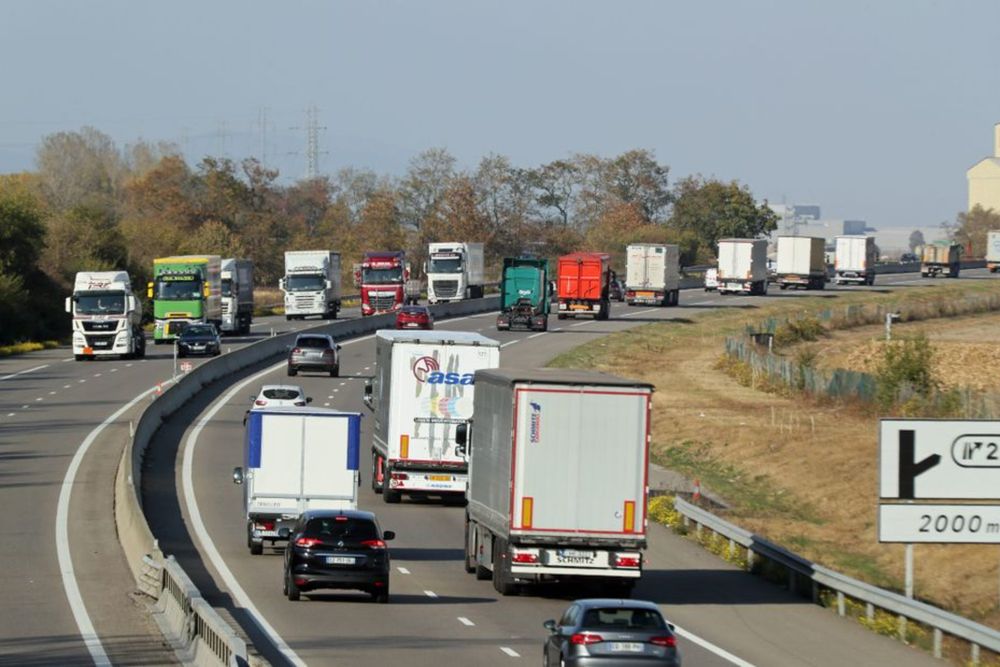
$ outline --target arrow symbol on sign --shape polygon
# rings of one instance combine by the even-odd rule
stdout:
[[[941,457],[937,454],[933,454],[918,462],[914,461],[915,453],[915,430],[900,430],[899,435],[899,498],[904,499],[915,499],[915,478],[940,463]]]

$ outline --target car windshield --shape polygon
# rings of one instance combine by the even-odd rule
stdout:
[[[402,283],[402,267],[394,267],[396,268],[379,269],[367,268],[363,269],[362,276],[362,283],[368,285],[375,285],[398,284]]]
[[[274,400],[294,400],[299,398],[300,394],[297,390],[289,388],[269,388],[262,391],[264,398]]]
[[[317,349],[329,349],[330,347],[329,341],[325,338],[312,336],[312,337],[299,337],[296,343],[297,347]]]
[[[453,255],[439,257],[432,257],[429,263],[428,273],[461,273],[462,269],[461,257]]]
[[[166,278],[161,277],[156,280],[154,296],[155,300],[192,300],[201,298],[201,280],[196,278],[187,278],[172,276]]]
[[[108,315],[124,313],[125,303],[125,295],[120,292],[105,292],[93,291],[77,293],[74,297],[76,304],[76,313],[80,315]]]
[[[325,284],[326,280],[324,274],[306,274],[302,275],[290,275],[286,277],[285,284],[286,290],[290,292],[313,291],[317,291],[325,289]]]
[[[378,539],[376,526],[371,520],[363,519],[357,519],[340,516],[336,517],[315,518],[308,520],[304,531],[305,535],[325,540],[338,539],[363,540]]]
[[[582,619],[581,627],[589,629],[612,628],[645,629],[661,630],[667,628],[661,614],[655,610],[639,608],[597,608],[587,610]]]
[[[190,325],[183,332],[182,336],[186,337],[199,336],[209,336],[214,335],[214,328],[209,325]]]

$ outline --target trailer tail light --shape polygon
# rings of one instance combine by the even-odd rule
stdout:
[[[572,645],[588,645],[604,641],[602,635],[586,632],[584,633],[576,633],[571,636],[570,641]]]
[[[539,555],[537,550],[525,550],[513,549],[511,553],[511,559],[512,563],[523,564],[539,564]]]
[[[379,550],[383,550],[387,549],[386,544],[383,540],[379,539],[371,539],[369,540],[365,540],[361,542],[361,545],[372,549]]]
[[[524,528],[531,528],[533,520],[533,497],[525,497],[522,499],[521,514],[521,526]]]
[[[400,436],[400,457],[404,459],[408,458],[409,450],[409,435],[405,434]]]
[[[615,567],[624,568],[639,568],[641,564],[641,558],[640,554],[624,553],[622,554],[615,554],[614,563]]]
[[[408,473],[392,472],[391,475],[391,479],[396,480],[408,480]]]
[[[666,636],[654,637],[649,640],[650,643],[659,646],[671,648],[676,648],[677,644],[676,637],[672,636]]]
[[[295,545],[300,547],[307,548],[311,548],[320,544],[321,540],[317,538],[307,537],[303,537],[295,540]]]
[[[275,525],[275,521],[264,521],[262,522],[257,522],[256,525],[259,529],[263,530],[270,531],[274,530]]]
[[[625,533],[635,533],[635,501],[624,501],[623,524],[623,529]]]

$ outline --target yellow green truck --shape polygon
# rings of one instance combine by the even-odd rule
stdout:
[[[148,297],[152,300],[155,323],[154,344],[161,344],[173,340],[191,323],[213,323],[218,329],[222,322],[221,275],[221,258],[217,255],[189,255],[154,259],[153,279],[148,285]]]

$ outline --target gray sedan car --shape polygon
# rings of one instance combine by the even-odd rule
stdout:
[[[608,667],[615,665],[680,667],[681,659],[673,626],[665,621],[656,604],[643,601],[615,599],[581,599],[572,603],[559,621],[549,620],[543,624],[550,633],[545,642],[543,660],[545,666],[564,665],[568,667]]]
[[[335,343],[331,336],[323,334],[299,334],[289,353],[287,367],[288,376],[296,376],[300,370],[328,372],[331,377],[339,377],[339,351],[341,346]]]

